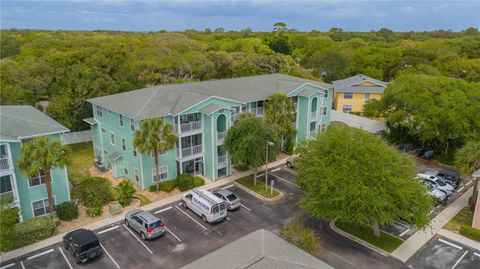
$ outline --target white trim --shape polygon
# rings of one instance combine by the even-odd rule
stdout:
[[[205,156],[204,152],[202,152],[203,156],[202,163],[202,174],[205,175]],[[202,136],[202,151],[204,151],[204,147],[203,145],[205,145],[205,136],[202,132],[203,135]],[[202,128],[203,130],[205,121],[204,119],[206,115],[203,115],[202,113]],[[181,166],[181,161],[180,164]]]
[[[140,153],[140,182],[139,182],[142,189],[144,189],[145,188],[144,183],[144,174],[143,159],[143,155],[144,157],[143,153]]]
[[[30,179],[33,177],[30,177],[27,175],[28,178],[27,179],[28,189],[33,189],[39,187],[44,186],[46,185],[45,181],[46,183],[46,177],[44,174],[44,183],[41,183],[37,185],[31,186],[30,182],[32,181]],[[39,173],[40,174],[36,177],[40,177],[41,179],[41,174]],[[50,173],[51,171],[53,169],[50,169]],[[53,179],[52,180],[53,182]]]
[[[307,103],[308,101],[307,106],[307,130],[306,139],[309,139],[310,137],[310,114],[311,106],[310,108],[311,103],[310,101],[310,97],[306,97],[307,99]]]
[[[68,201],[71,201],[71,199],[69,187],[69,180],[67,171],[67,167],[65,164],[64,169],[65,177],[66,181],[66,185],[67,191]]]
[[[116,146],[115,141],[115,133],[111,131],[109,131],[109,141],[112,146]],[[112,133],[113,135],[113,139],[114,143],[112,143]]]
[[[363,75],[361,76],[365,79],[364,80],[359,82],[348,85],[347,87],[351,87],[356,86],[359,84],[364,83],[366,81],[367,81],[378,86],[379,87],[385,88],[388,86],[386,85],[380,85],[380,84],[373,81],[369,78]],[[362,87],[373,87],[371,86],[359,86]]]
[[[58,131],[47,133],[37,134],[29,136],[19,136],[18,139],[20,140],[32,138],[42,136],[46,136],[56,134],[63,134],[71,131],[69,129],[65,129],[67,130]],[[18,142],[20,141],[15,141]]]
[[[298,136],[299,122],[299,102],[300,100],[298,96],[295,97],[297,97],[296,108],[296,128],[295,143],[298,143],[298,139],[299,135]]]
[[[287,96],[291,97],[290,96],[291,94],[301,88],[307,85],[318,88],[320,88],[320,90],[327,90],[327,92],[329,88],[325,88],[321,86],[317,85],[307,82],[304,83],[298,87],[288,93]]]
[[[211,120],[211,124],[212,142],[212,150],[211,154],[212,164],[212,170],[213,176],[212,178],[214,182],[216,177],[217,172],[215,169],[215,165],[216,161],[215,156],[216,155],[214,150],[215,148],[216,135],[213,134],[217,134],[213,132],[216,128],[214,128],[214,124],[216,126],[216,121],[214,121],[213,116],[214,115],[210,116]]]
[[[134,133],[135,133],[137,129],[136,127],[135,120],[131,119],[129,119],[130,121],[130,131]],[[134,130],[132,130],[132,125],[134,128]]]
[[[51,214],[53,212],[50,212],[46,214],[38,216],[35,216],[33,205],[33,203],[41,201],[45,201],[46,199],[48,202],[48,195],[47,193],[47,197],[42,199],[34,200],[31,201],[30,204],[32,215],[33,218],[41,217],[43,216],[47,216]],[[52,200],[53,198],[54,205],[57,205],[56,195],[52,195]],[[45,208],[45,212],[48,207],[49,206],[45,207],[43,208]],[[43,205],[45,206],[45,202]]]
[[[169,177],[169,169],[168,165],[161,165],[163,166],[159,166],[159,174],[160,178],[158,182],[161,182],[163,180],[167,180]],[[153,168],[152,171],[152,182],[155,183],[156,183],[154,176],[155,176],[156,168]],[[166,178],[161,179],[163,178],[161,176],[162,174],[162,169],[165,168],[166,168],[166,174],[167,174]]]
[[[196,106],[213,98],[215,98],[227,101],[233,102],[239,104],[243,104],[245,103],[241,102],[226,98],[215,96],[213,95],[193,105],[174,115],[172,116],[177,116],[182,114],[186,111],[187,111],[192,108]]]

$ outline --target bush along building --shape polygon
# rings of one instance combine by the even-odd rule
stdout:
[[[256,76],[189,83],[165,85],[94,98],[88,100],[92,105],[94,118],[84,119],[92,126],[93,144],[97,167],[111,170],[114,177],[125,177],[145,189],[154,184],[153,176],[155,172],[154,158],[141,153],[133,146],[134,135],[142,120],[162,117],[166,123],[172,125],[178,137],[176,150],[162,153],[159,159],[161,181],[173,179],[179,174],[186,173],[205,176],[214,180],[231,175],[232,163],[227,153],[223,148],[224,139],[228,128],[234,124],[240,113],[249,112],[263,116],[265,104],[273,93],[281,92],[286,94],[295,101],[297,110],[295,122],[291,122],[297,128],[296,142],[312,137],[316,132],[325,130],[330,122],[333,89],[332,85],[282,74]]]
[[[0,161],[0,193],[1,197],[9,197],[12,201],[12,206],[19,208],[20,213],[19,217],[21,221],[49,214],[48,209],[48,198],[45,183],[45,175],[40,175],[30,178],[22,171],[18,168],[17,163],[20,157],[21,148],[23,143],[29,139],[41,136],[48,136],[51,141],[60,141],[62,134],[70,130],[44,114],[40,111],[30,106],[0,106],[0,148],[1,152]],[[59,204],[70,200],[70,195],[67,171],[66,167],[51,168],[52,184],[52,191],[55,204]]]

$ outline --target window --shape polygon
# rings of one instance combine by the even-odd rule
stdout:
[[[323,92],[323,97],[326,98],[328,97],[328,90],[327,90]]]
[[[344,92],[344,99],[353,99],[353,93],[351,92]]]
[[[124,120],[122,115],[119,115],[120,126],[123,127],[124,127]]]
[[[311,122],[310,125],[310,132],[314,132],[316,128],[316,122]]]
[[[126,152],[126,142],[125,138],[121,138],[121,146],[123,151]]]
[[[102,127],[101,130],[101,131],[104,135],[106,133],[106,129]]]
[[[152,173],[154,182],[159,181],[159,180],[163,180],[168,178],[168,166],[160,166],[159,169],[160,179],[158,180],[158,176],[156,176],[156,169],[154,168]]]
[[[32,202],[33,213],[34,217],[38,217],[40,216],[47,215],[49,212],[49,204],[48,199],[45,199],[43,200]],[[53,196],[53,200],[55,206],[55,199]]]
[[[133,119],[130,119],[130,127],[131,131],[135,132],[135,124]]]
[[[112,145],[115,145],[115,137],[114,133],[110,132],[110,141]]]
[[[141,181],[140,180],[140,176],[139,169],[135,168],[134,169],[134,177],[137,182]]]
[[[325,107],[321,107],[321,115],[326,115],[327,113],[327,108]]]
[[[167,154],[167,151],[162,151],[158,152],[159,156],[158,154],[159,157],[163,156]],[[151,156],[151,158],[154,158],[154,154],[152,151]]]
[[[13,189],[12,185],[11,176],[9,175],[6,176],[2,176],[0,179],[0,193],[2,194],[1,197],[4,197],[4,194],[12,193],[13,196]]]
[[[107,110],[107,114],[110,114],[111,116],[112,112],[112,111],[108,109]]]
[[[29,187],[33,187],[38,186],[45,184],[45,176],[44,174],[40,174],[37,176],[33,177],[29,179]]]
[[[103,116],[102,109],[100,106],[96,106],[96,112],[97,116],[102,117]]]
[[[342,107],[343,112],[344,112],[348,113],[352,111],[352,105],[343,105],[343,109]]]
[[[322,132],[326,130],[326,124],[321,124],[320,127],[320,131]]]
[[[370,93],[365,93],[364,96],[365,101],[371,100],[370,99]]]
[[[128,163],[127,162],[123,162],[124,174],[127,175],[128,175]]]
[[[136,147],[134,146],[132,146],[132,152],[134,157],[137,158],[138,155],[136,154],[138,154],[137,151]]]

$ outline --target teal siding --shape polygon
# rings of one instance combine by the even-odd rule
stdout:
[[[204,172],[205,176],[213,179],[215,176],[215,171],[213,165],[213,151],[214,147],[213,134],[214,136],[213,129],[213,117],[202,114],[203,122],[203,136],[204,136],[203,140],[204,162]]]
[[[301,141],[306,139],[307,135],[307,130],[308,126],[307,117],[309,112],[308,110],[309,106],[308,105],[309,100],[308,98],[299,96],[298,101],[298,110],[297,115],[298,119],[297,128],[297,143]]]

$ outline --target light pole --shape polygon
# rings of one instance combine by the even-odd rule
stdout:
[[[270,141],[267,141],[266,146],[266,161],[265,168],[266,166],[265,178],[265,186],[267,192],[268,189],[268,147],[271,146],[273,147],[274,145],[274,143]]]

